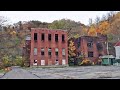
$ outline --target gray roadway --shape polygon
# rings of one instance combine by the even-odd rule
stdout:
[[[38,77],[32,74],[26,70],[19,67],[13,67],[11,71],[5,74],[1,79],[40,79]]]
[[[1,79],[120,79],[120,66],[82,66],[78,67],[72,67],[56,68],[33,68],[23,69],[19,67],[14,67],[13,66],[12,71],[9,72],[4,75]]]

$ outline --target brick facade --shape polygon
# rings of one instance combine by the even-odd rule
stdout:
[[[97,37],[89,36],[82,36],[76,39],[70,39],[73,41],[76,48],[76,52],[75,50],[76,56],[83,55],[84,53],[85,57],[86,58],[92,61],[92,62],[96,62],[98,60],[99,56],[102,56],[107,54],[106,46],[107,47],[106,45],[107,37],[103,35],[98,35]]]
[[[44,66],[51,65],[67,65],[68,63],[68,53],[67,38],[67,32],[63,30],[51,30],[42,28],[38,29],[40,28],[32,28],[31,33],[31,41],[30,56],[30,66],[37,65],[37,66],[46,65]],[[56,38],[58,34],[58,41],[55,41],[55,36]],[[62,55],[63,49],[65,50],[65,55]],[[56,53],[58,50],[58,55],[57,57]],[[64,38],[64,41],[62,41],[62,38]],[[50,34],[51,36],[51,37],[47,35]],[[33,54],[37,53],[36,54],[36,55]],[[35,51],[36,48],[36,53]],[[49,39],[50,37],[50,41]],[[56,49],[57,51],[55,51]],[[49,54],[48,52],[49,50]]]

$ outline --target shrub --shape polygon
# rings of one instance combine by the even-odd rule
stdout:
[[[101,65],[102,61],[101,59],[98,59],[96,64],[99,65]]]
[[[24,65],[24,61],[21,56],[16,56],[15,61],[15,65],[23,67]]]
[[[9,58],[9,56],[5,55],[4,57],[3,55],[2,61],[3,67],[6,68],[11,66],[11,62]]]
[[[83,61],[78,65],[83,65],[87,66],[88,65],[92,65],[92,62],[91,61],[87,59],[83,59]]]
[[[0,62],[0,70],[4,68],[3,64],[4,63]]]
[[[74,66],[74,58],[69,58],[68,62],[70,66]]]

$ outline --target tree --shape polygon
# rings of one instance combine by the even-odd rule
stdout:
[[[82,34],[80,33],[82,29],[82,28],[84,25],[79,22],[76,22],[72,20],[68,19],[63,19],[59,20],[56,20],[54,21],[50,24],[49,24],[48,28],[51,29],[60,29],[67,30],[68,34],[68,39],[72,37],[77,33]]]
[[[7,21],[7,19],[5,17],[1,16],[0,17],[0,26],[3,26]]]
[[[74,45],[74,42],[71,40],[68,47],[68,55],[70,58],[76,56],[75,52],[76,48]]]
[[[96,29],[94,25],[91,25],[88,31],[88,35],[91,36],[97,36],[97,34]]]
[[[108,21],[104,21],[100,23],[99,28],[101,34],[107,35],[109,33],[109,29],[110,25]]]
[[[75,38],[79,38],[80,36],[81,35],[77,34],[73,37]]]
[[[93,21],[90,17],[89,19],[89,25],[90,27],[93,23]]]
[[[101,19],[101,21],[103,21],[107,20],[107,16],[105,15],[103,15]]]
[[[97,27],[100,21],[100,17],[97,16],[95,20],[96,25]]]

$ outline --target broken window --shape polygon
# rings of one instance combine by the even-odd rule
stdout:
[[[51,34],[48,34],[48,40],[51,41]]]
[[[102,56],[102,54],[99,54],[99,56]]]
[[[55,48],[55,53],[57,57],[58,55],[58,48]]]
[[[34,48],[34,55],[37,55],[37,48]]]
[[[65,56],[65,49],[63,47],[62,52],[62,56]]]
[[[80,42],[78,42],[77,47],[80,48]]]
[[[42,33],[41,38],[42,41],[44,41],[45,37],[44,38],[44,33]]]
[[[48,48],[48,55],[51,56],[51,48]]]
[[[55,61],[55,65],[59,65],[59,62],[57,58]]]
[[[80,52],[77,52],[77,56],[80,56],[81,55]]]
[[[37,40],[37,33],[34,33],[34,40]]]
[[[102,43],[97,43],[97,49],[99,50],[103,50],[103,48]]]
[[[58,34],[55,34],[55,41],[58,42]]]
[[[62,42],[66,41],[65,40],[65,37],[63,33],[62,35]]]
[[[44,48],[41,48],[41,55],[44,55]]]
[[[91,41],[87,43],[87,46],[90,48],[94,47],[93,46],[93,42]]]
[[[41,60],[41,65],[45,65],[45,60]]]
[[[75,41],[77,44],[77,48],[80,48],[80,46],[81,42],[80,44],[81,39],[79,38]]]
[[[37,60],[34,60],[34,61],[33,65],[37,65]]]
[[[88,52],[88,57],[93,57],[93,52]]]

